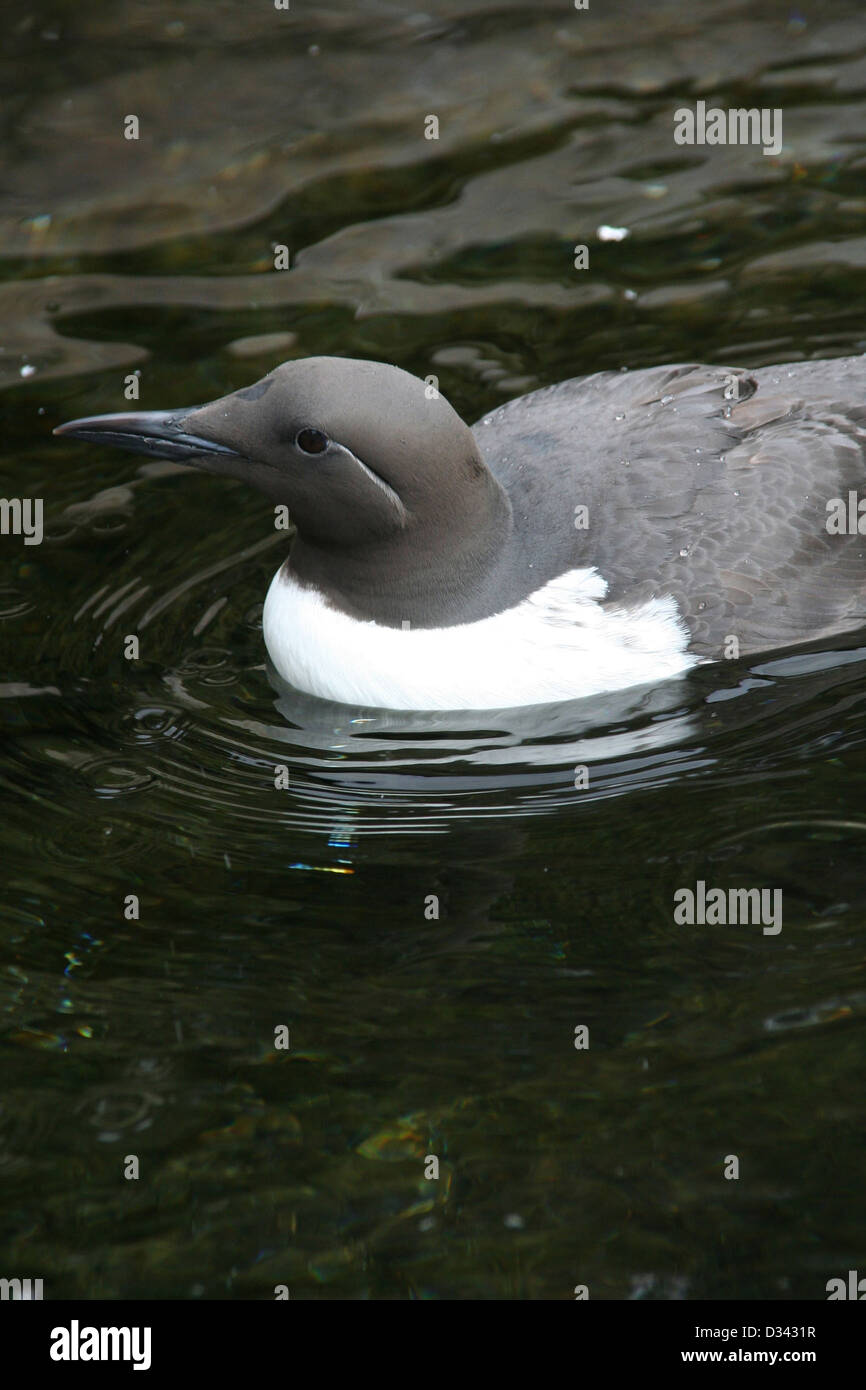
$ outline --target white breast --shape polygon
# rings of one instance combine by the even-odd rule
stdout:
[[[595,569],[574,569],[548,583],[513,608],[477,622],[440,629],[401,630],[354,619],[329,606],[316,590],[303,587],[279,570],[269,588],[263,614],[264,639],[275,668],[284,679],[305,692],[334,701],[389,709],[434,710],[491,709],[551,702],[620,689],[681,674],[698,662],[687,650],[688,635],[672,597],[654,598],[630,609],[601,606],[608,585]]]

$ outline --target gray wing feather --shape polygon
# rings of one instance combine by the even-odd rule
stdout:
[[[726,637],[736,635],[743,655],[850,630],[866,622],[866,536],[828,534],[827,502],[861,488],[866,472],[866,357],[776,366],[754,372],[724,366],[682,365],[624,373],[602,373],[535,392],[488,414],[474,429],[486,461],[511,496],[516,534],[509,562],[516,600],[568,568],[594,564],[609,584],[608,603],[629,606],[651,595],[672,595],[691,633],[691,648],[704,656],[721,657]],[[588,507],[589,529],[575,530],[575,506]],[[725,398],[734,377],[739,400]]]

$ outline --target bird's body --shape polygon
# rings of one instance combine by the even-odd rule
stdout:
[[[436,392],[398,368],[346,359],[316,358],[285,364],[259,383],[200,409],[76,420],[61,431],[175,458],[247,480],[288,509],[299,530],[290,554],[271,584],[264,610],[265,642],[278,673],[301,690],[333,700],[398,709],[492,708],[561,700],[661,680],[697,664],[820,639],[866,623],[866,536],[829,524],[833,505],[859,489],[866,473],[866,357],[808,362],[747,372],[725,367],[675,366],[578,378],[526,395],[488,414],[470,431]]]

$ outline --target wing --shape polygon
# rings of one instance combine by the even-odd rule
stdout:
[[[861,487],[866,473],[866,357],[777,366],[750,373],[737,367],[686,365],[590,376],[535,392],[485,416],[474,429],[488,464],[509,491],[515,515],[515,549],[522,568],[531,567],[541,583],[569,566],[594,564],[608,583],[608,603],[625,606],[671,594],[690,630],[692,651],[718,658],[729,635],[735,635],[744,654],[853,629],[866,621],[866,536],[829,534],[827,503]],[[576,506],[588,508],[587,529],[575,529]]]

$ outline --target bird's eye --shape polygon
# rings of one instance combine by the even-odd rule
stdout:
[[[329,440],[327,436],[319,430],[314,428],[304,428],[298,432],[295,442],[301,451],[308,454],[318,454],[323,452],[328,448]]]

